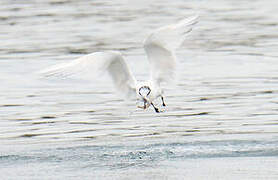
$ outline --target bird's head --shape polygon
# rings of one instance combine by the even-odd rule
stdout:
[[[151,90],[149,86],[143,86],[139,88],[139,95],[144,99],[145,99],[150,95],[151,91]]]

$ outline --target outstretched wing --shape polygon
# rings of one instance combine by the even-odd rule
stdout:
[[[192,30],[193,25],[197,23],[198,16],[195,16],[182,20],[176,24],[165,26],[158,29],[151,33],[145,41],[144,44],[144,48],[148,57],[151,67],[151,80],[158,84],[168,81],[173,80],[174,78],[176,64],[176,60],[174,52],[175,48],[176,49],[182,44],[185,39],[187,34]]]
[[[68,63],[60,64],[54,66],[40,72],[43,76],[48,77],[53,76],[61,78],[68,77],[78,74],[88,74],[92,76],[96,76],[105,71],[108,71],[115,85],[119,92],[123,93],[127,96],[130,96],[135,90],[136,85],[136,81],[125,61],[122,56],[119,52],[113,52],[97,52],[90,54],[84,56],[72,61]]]

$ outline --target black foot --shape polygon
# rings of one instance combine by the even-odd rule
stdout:
[[[156,113],[160,113],[159,109],[158,108],[154,108]]]

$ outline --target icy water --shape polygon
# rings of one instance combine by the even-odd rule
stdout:
[[[236,1],[228,0],[180,0],[128,1],[50,0],[34,1],[5,0],[0,2],[0,155],[0,169],[1,179],[226,179],[278,179],[278,173],[278,12],[278,1],[274,0],[257,1],[245,0]],[[200,14],[200,21],[185,43],[177,52],[179,63],[177,84],[166,86],[165,93],[166,108],[164,112],[157,114],[151,109],[144,111],[136,109],[135,102],[123,101],[114,91],[109,78],[105,76],[91,81],[75,79],[58,80],[54,79],[41,79],[35,72],[57,63],[66,62],[92,52],[106,50],[118,50],[122,52],[135,75],[140,79],[148,78],[148,64],[142,48],[142,41],[154,28],[173,23],[196,12]]]

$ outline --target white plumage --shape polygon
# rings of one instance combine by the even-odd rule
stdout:
[[[84,56],[70,62],[69,63],[59,64],[42,71],[41,73],[45,76],[69,77],[69,76],[81,73],[88,73],[92,76],[96,75],[104,71],[108,71],[113,81],[116,88],[127,96],[131,95],[132,93],[136,93],[138,98],[142,99],[145,105],[141,107],[145,109],[151,105],[152,105],[157,113],[159,109],[153,105],[152,101],[161,96],[163,107],[165,105],[160,84],[163,82],[167,82],[174,79],[176,63],[176,59],[174,51],[182,44],[186,36],[192,29],[193,25],[197,23],[198,16],[194,16],[180,21],[176,24],[166,26],[159,28],[151,33],[144,42],[144,48],[150,64],[151,76],[149,81],[138,83],[131,72],[120,52],[113,51],[103,52],[97,52],[90,54]]]

